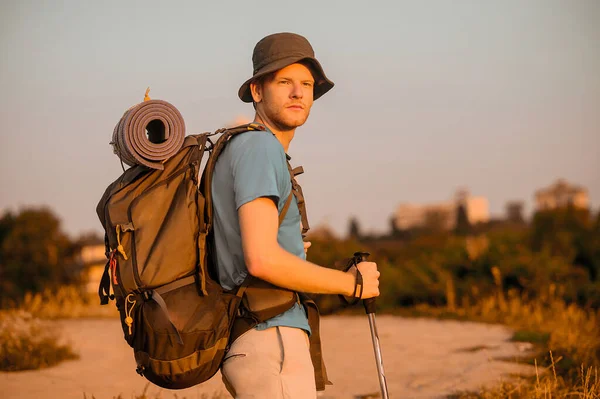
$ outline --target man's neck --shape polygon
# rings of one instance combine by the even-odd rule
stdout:
[[[258,113],[255,115],[254,122],[259,123],[265,125],[276,137],[283,147],[286,154],[288,153],[289,146],[294,136],[295,132],[295,128],[291,130],[281,130],[277,128],[274,124],[269,122],[266,118],[262,118]]]

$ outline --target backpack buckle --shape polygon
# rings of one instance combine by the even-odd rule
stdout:
[[[136,371],[140,376],[144,376],[145,367],[141,365],[139,365],[138,367],[137,365]]]
[[[152,299],[152,295],[153,291],[151,290],[147,290],[149,291],[144,291],[141,293],[142,297],[145,301],[150,301]]]

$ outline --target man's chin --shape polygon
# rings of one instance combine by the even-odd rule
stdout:
[[[296,119],[291,119],[284,121],[282,121],[282,124],[286,126],[290,129],[293,129],[301,126],[306,122],[307,118],[298,118]]]
[[[308,120],[308,115],[304,116],[298,116],[300,115],[292,116],[287,115],[282,118],[280,114],[279,117],[273,118],[272,122],[277,125],[277,128],[283,131],[287,131],[292,130],[303,125]]]

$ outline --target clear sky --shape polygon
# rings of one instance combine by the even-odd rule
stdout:
[[[460,186],[489,199],[492,215],[502,215],[506,201],[524,200],[529,214],[535,190],[561,177],[588,188],[594,210],[600,208],[600,0],[428,1],[172,1],[1,1],[0,6],[0,210],[16,210],[25,205],[49,205],[64,222],[64,229],[72,235],[101,228],[94,209],[106,186],[120,175],[121,167],[109,144],[114,126],[127,108],[142,100],[146,87],[151,86],[150,97],[169,101],[181,111],[189,134],[217,129],[238,117],[253,117],[252,107],[237,99],[238,86],[252,74],[251,55],[255,43],[267,34],[288,30],[307,36],[335,88],[315,103],[308,123],[299,129],[289,151],[294,165],[302,164],[307,172],[299,178],[305,193],[312,226],[327,222],[339,233],[345,233],[349,216],[356,215],[363,229],[386,232],[390,215],[400,202],[422,203],[449,200]]]

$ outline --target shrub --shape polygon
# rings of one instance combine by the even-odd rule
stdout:
[[[78,355],[67,345],[60,342],[58,331],[48,323],[34,317],[29,313],[22,311],[11,310],[13,311],[0,311],[0,371],[14,371],[38,369],[52,366],[64,360],[77,359]]]
[[[27,292],[19,308],[37,317],[47,319],[79,318],[90,317],[117,317],[118,315],[114,302],[110,301],[107,305],[100,305],[97,295],[91,295],[83,291],[82,288],[75,286],[63,286],[58,289],[45,289],[44,291],[34,294]]]

